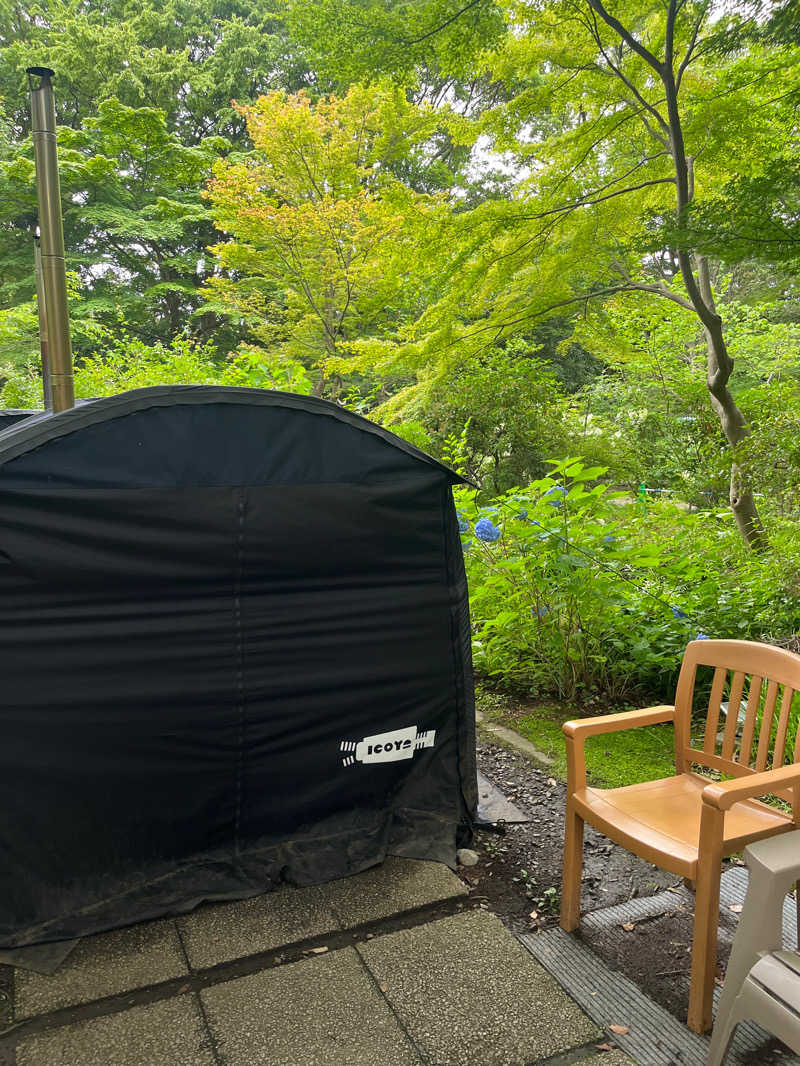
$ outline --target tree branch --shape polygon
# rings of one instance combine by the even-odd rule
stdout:
[[[674,22],[677,9],[677,0],[670,0],[665,45],[665,51],[668,61],[660,69],[660,74],[665,90],[670,133],[670,144],[675,172],[676,202],[678,220],[681,224],[692,198],[689,170],[678,103],[678,93],[671,61],[674,45]],[[686,250],[678,249],[677,256],[687,294],[706,330],[715,337],[724,346],[720,316],[708,306],[704,300],[693,271],[690,254]]]
[[[644,98],[635,85],[623,72],[621,68],[621,55],[619,63],[614,63],[603,45],[594,11],[592,11],[592,26],[590,30],[600,51],[609,67],[613,72],[626,86],[640,105],[656,119],[664,134],[668,137],[669,133],[669,128],[659,111]],[[620,46],[620,53],[623,47]]]
[[[485,1],[483,0],[470,0],[470,2],[441,24],[417,38],[409,40],[401,40],[401,43],[406,46],[412,46],[420,43],[440,32],[472,8]]]
[[[679,92],[683,76],[692,58],[698,39],[700,30],[705,20],[707,11],[703,9],[695,24],[690,41],[685,54],[680,64],[676,78],[676,90]]]
[[[674,51],[674,32],[676,19],[680,0],[669,0],[666,23],[665,40],[665,59],[662,70],[662,78],[668,70],[671,76],[673,73]]]
[[[652,127],[643,114],[639,113],[640,120],[645,127],[647,131],[653,139],[662,145],[665,149],[669,150],[669,134],[662,136],[658,134],[656,130]]]
[[[614,29],[620,38],[655,71],[661,76],[663,72],[663,66],[654,55],[635,38],[622,24],[619,20],[607,11],[600,0],[588,0],[589,5],[610,28]]]
[[[579,168],[594,151],[597,147],[618,131],[620,127],[635,117],[641,118],[640,109],[635,109],[624,115],[624,117],[600,137],[592,141],[586,150],[577,161],[556,184],[554,190],[560,188]],[[668,150],[668,144],[661,142]]]
[[[687,299],[679,294],[672,292],[665,284],[649,285],[645,283],[630,282],[628,286],[628,290],[633,291],[639,291],[651,293],[658,295],[675,303],[682,308],[696,315],[696,310],[693,304]]]
[[[534,221],[555,214],[567,214],[580,207],[587,206],[593,206],[618,196],[623,195],[651,186],[663,184],[675,184],[675,178],[670,177],[647,180],[639,184],[624,188],[593,199],[586,199],[577,201],[531,215],[515,216],[515,221]]]
[[[666,289],[659,286],[648,286],[642,283],[626,282],[619,285],[610,286],[555,302],[544,308],[501,322],[492,322],[463,334],[444,347],[447,348],[459,343],[468,338],[490,330],[496,330],[496,340],[510,327],[547,315],[560,308],[582,303],[587,307],[591,300],[624,292],[643,291],[654,293],[677,303],[688,311],[696,313],[692,304]]]

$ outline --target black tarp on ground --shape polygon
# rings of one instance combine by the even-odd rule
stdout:
[[[0,436],[0,946],[15,946],[68,938],[192,907],[201,899],[250,895],[286,879],[302,885],[345,876],[382,860],[387,853],[453,862],[457,840],[466,839],[476,800],[472,687],[466,583],[451,489],[458,476],[395,436],[325,401],[279,393],[209,387],[148,388],[19,423]]]

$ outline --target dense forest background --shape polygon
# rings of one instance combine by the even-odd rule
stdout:
[[[34,63],[54,67],[77,394],[86,398],[162,382],[220,382],[316,393],[377,420],[463,471],[473,484],[458,499],[472,598],[479,670],[529,690],[570,698],[594,691],[619,700],[638,690],[668,691],[687,638],[736,635],[797,645],[800,607],[800,5],[716,0],[327,0],[60,0],[25,6],[0,0],[0,405],[41,406],[33,252],[36,212],[25,68]]]

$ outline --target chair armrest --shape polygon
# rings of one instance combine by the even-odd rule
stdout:
[[[610,733],[667,722],[674,720],[675,710],[674,706],[661,705],[644,709],[570,721],[563,724],[563,732],[568,738],[579,740],[587,736]]]
[[[745,862],[749,868],[752,880],[754,869],[765,871],[768,878],[773,879],[780,878],[784,883],[787,877],[790,885],[800,879],[800,831],[795,830],[761,840],[747,846],[744,853]]]
[[[778,768],[723,782],[714,782],[703,788],[702,797],[703,802],[725,812],[737,801],[774,792],[777,789],[794,785],[800,785],[800,764],[793,764]]]
[[[657,724],[674,720],[675,707],[663,705],[644,709],[565,722],[562,727],[566,743],[568,792],[573,793],[586,785],[586,768],[584,750],[584,741],[587,736],[599,735]]]

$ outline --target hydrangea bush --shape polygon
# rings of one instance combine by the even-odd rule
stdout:
[[[729,511],[693,511],[671,501],[646,502],[609,489],[603,480],[607,470],[570,459],[552,463],[551,474],[482,505],[478,490],[462,487],[455,490],[470,590],[476,670],[534,694],[569,699],[593,693],[614,701],[645,696],[671,700],[684,647],[689,640],[721,637],[783,641],[800,631],[800,552],[789,532],[777,533],[771,552],[755,555],[744,548]]]

